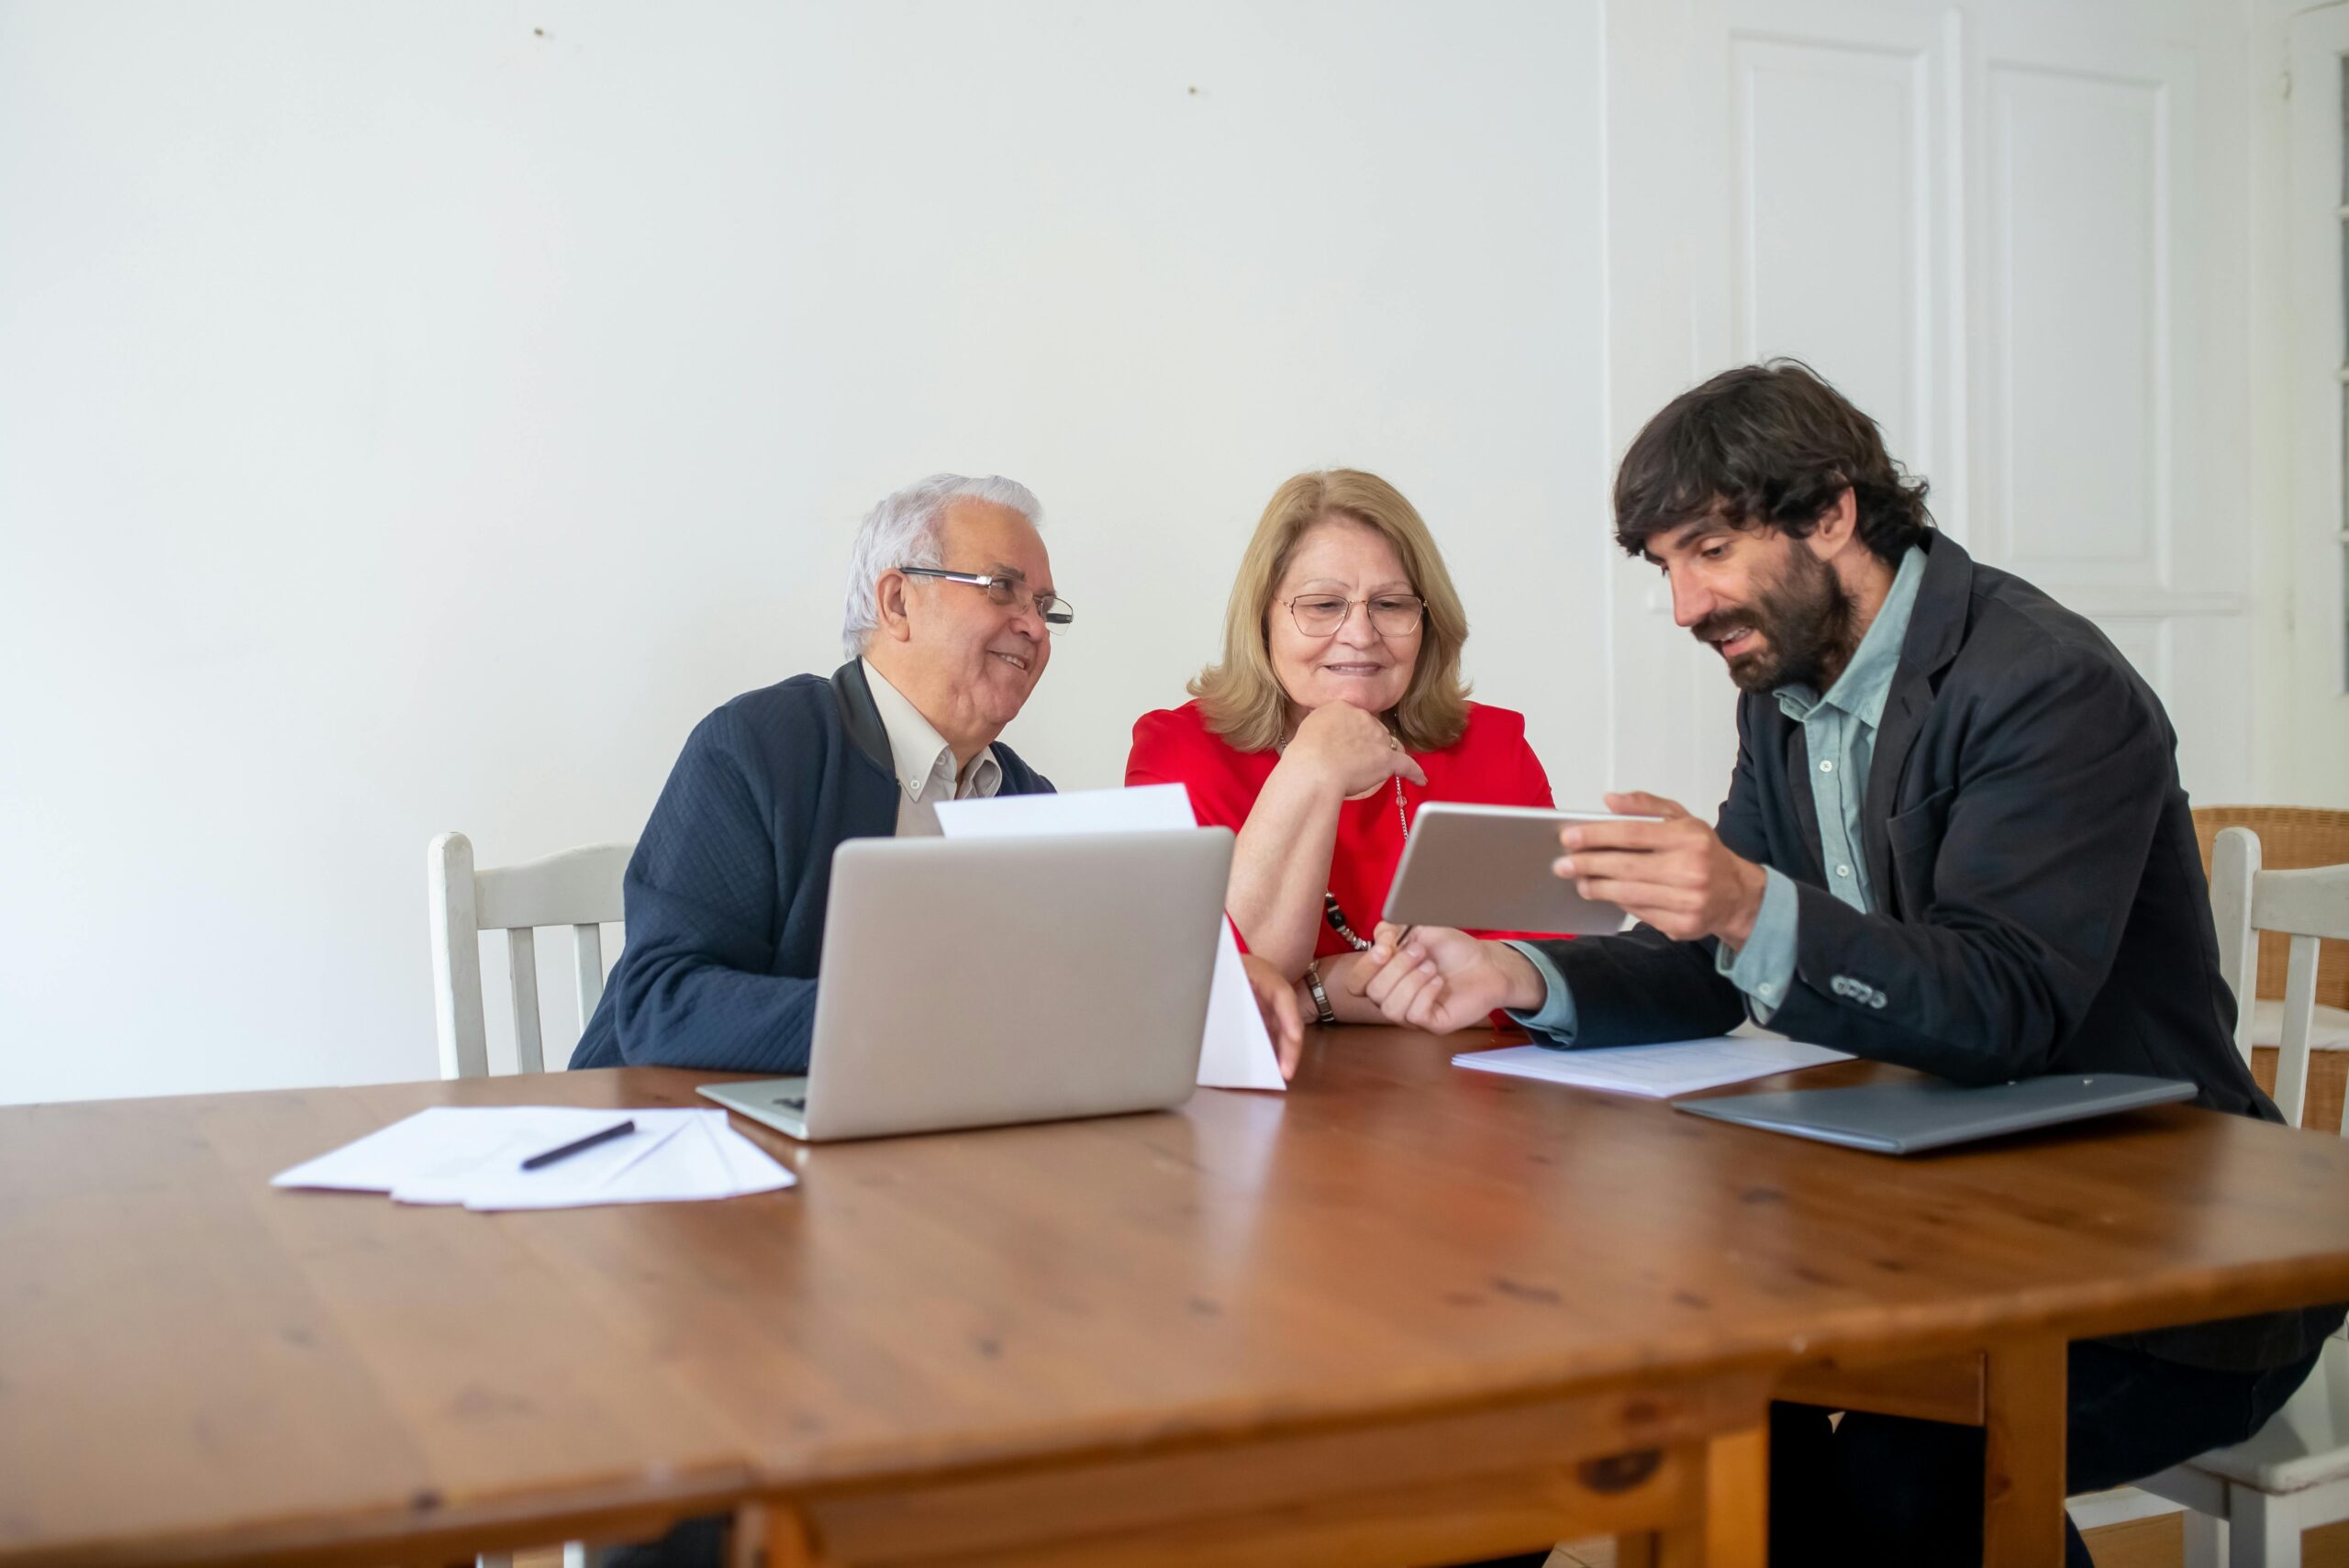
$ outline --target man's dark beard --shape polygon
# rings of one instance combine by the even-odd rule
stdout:
[[[1698,639],[1712,643],[1742,627],[1760,633],[1761,649],[1731,659],[1728,671],[1737,687],[1752,694],[1799,684],[1822,694],[1847,664],[1859,640],[1857,605],[1831,567],[1798,541],[1789,541],[1785,565],[1776,582],[1757,591],[1751,606],[1709,616],[1690,628]]]

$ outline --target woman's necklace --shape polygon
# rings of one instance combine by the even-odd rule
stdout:
[[[1326,923],[1357,952],[1370,951],[1374,944],[1352,929],[1346,918],[1342,906],[1333,892],[1325,888],[1324,916]],[[1409,828],[1404,792],[1399,774],[1390,775],[1397,808],[1398,823],[1404,840],[1408,845]],[[1284,736],[1276,744],[1276,753],[1285,754],[1289,737]],[[1399,750],[1399,744],[1390,734],[1390,741]]]

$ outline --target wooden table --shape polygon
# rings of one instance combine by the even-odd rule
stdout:
[[[2058,1562],[2063,1344],[2066,1338],[2349,1296],[2349,1150],[2339,1140],[2173,1107],[1922,1161],[1898,1162],[1711,1123],[1654,1105],[1450,1070],[1448,1053],[1500,1040],[1347,1029],[1317,1036],[1287,1096],[1203,1092],[1181,1113],[807,1150],[738,1121],[803,1175],[796,1191],[713,1204],[488,1216],[266,1188],[268,1174],[430,1103],[695,1104],[696,1073],[648,1071],[0,1109],[0,1564],[83,1564],[250,1559],[426,1562],[567,1538],[614,1539],[747,1504],[774,1568],[792,1562],[1406,1562],[1522,1550],[1551,1538],[1619,1532],[1631,1560],[1752,1565],[1762,1559],[1765,1404],[1778,1386],[1922,1410],[1976,1409],[1991,1426],[1995,1562]],[[1809,1084],[1889,1073],[1851,1063],[1799,1075]]]

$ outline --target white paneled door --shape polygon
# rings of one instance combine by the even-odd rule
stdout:
[[[2243,459],[2243,345],[2226,332],[2225,289],[2241,287],[2243,191],[2203,131],[2207,83],[2241,92],[2229,6],[2116,0],[1835,4],[1823,0],[1672,0],[1610,11],[1609,75],[1638,88],[1679,72],[1679,93],[1624,92],[1610,105],[1611,442],[1617,454],[1671,393],[1725,366],[1783,353],[1807,361],[1878,419],[1893,453],[1930,480],[1936,519],[1980,559],[2020,573],[2095,619],[2161,694],[2181,735],[2180,764],[2197,798],[2243,797],[2250,787],[2251,565],[2245,518],[2229,514]],[[1628,565],[1612,640],[1619,692],[1613,751],[1622,782],[1717,802],[1734,751],[1726,676],[1671,623],[1665,597]]]
[[[2275,718],[2278,795],[2296,803],[2349,806],[2349,4],[2337,3],[2303,10],[2289,18],[2285,177],[2279,183],[2284,337],[2277,368],[2283,463],[2274,553],[2290,579],[2284,598],[2289,616]]]

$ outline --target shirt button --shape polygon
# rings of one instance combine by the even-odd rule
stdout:
[[[1836,868],[1836,875],[1847,877],[1851,874],[1851,868],[1846,864],[1839,864]]]
[[[1820,771],[1823,773],[1833,773],[1834,764],[1831,761],[1822,761],[1820,764]]]
[[[1765,997],[1774,995],[1776,988],[1774,983],[1763,983],[1758,987],[1759,994]]]

